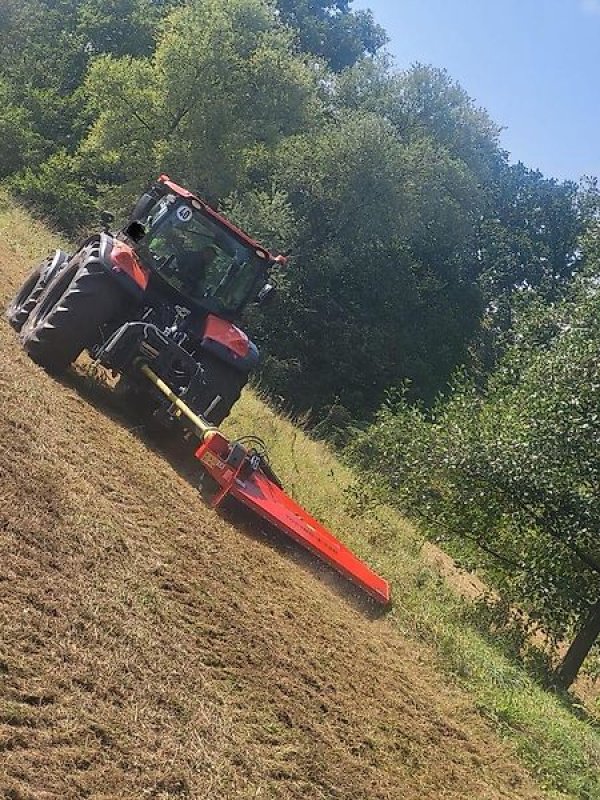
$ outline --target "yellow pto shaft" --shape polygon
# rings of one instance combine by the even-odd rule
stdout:
[[[209,423],[200,416],[194,413],[187,404],[176,395],[164,381],[153,372],[147,364],[143,364],[140,368],[142,373],[169,399],[173,406],[177,408],[193,425],[201,441],[208,441],[219,430]]]

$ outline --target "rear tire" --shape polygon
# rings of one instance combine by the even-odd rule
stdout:
[[[101,341],[104,325],[119,318],[123,311],[127,300],[126,294],[113,277],[99,263],[92,261],[81,264],[76,256],[45,287],[21,332],[21,339],[25,350],[34,361],[50,371],[58,372],[67,368],[83,350]]]
[[[205,408],[198,408],[199,413],[211,424],[218,426],[229,416],[232,408],[239,399],[243,388],[248,380],[248,374],[236,370],[226,363],[208,353],[202,353],[199,359],[205,371],[206,386],[202,391],[202,404]],[[204,412],[219,394],[221,399],[212,410],[205,416]]]
[[[17,332],[21,330],[52,277],[57,273],[68,257],[64,252],[56,261],[56,256],[50,256],[46,259],[32,271],[21,286],[17,293],[6,309],[6,316],[9,323]]]

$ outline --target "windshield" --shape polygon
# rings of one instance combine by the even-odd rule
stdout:
[[[235,236],[174,195],[167,195],[156,204],[143,222],[146,232],[138,245],[141,254],[150,261],[154,270],[182,294],[197,302],[213,297],[213,305],[223,313],[236,313],[255,292],[264,269],[264,261],[257,256],[254,250],[237,240]]]

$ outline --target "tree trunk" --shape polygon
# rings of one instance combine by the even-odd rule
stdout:
[[[600,600],[598,600],[592,608],[585,622],[573,641],[556,672],[556,676],[561,686],[568,689],[575,679],[587,655],[597,639],[600,635]]]

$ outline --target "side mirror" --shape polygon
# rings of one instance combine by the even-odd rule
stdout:
[[[144,221],[148,215],[151,209],[157,203],[156,197],[146,191],[140,198],[136,204],[131,214],[131,220],[136,221]]]
[[[276,286],[267,282],[260,290],[257,295],[257,301],[259,305],[268,305],[272,303],[275,298],[277,294]]]
[[[109,228],[114,221],[115,218],[113,214],[107,211],[102,211],[100,214],[100,220],[104,231],[108,231]]]

